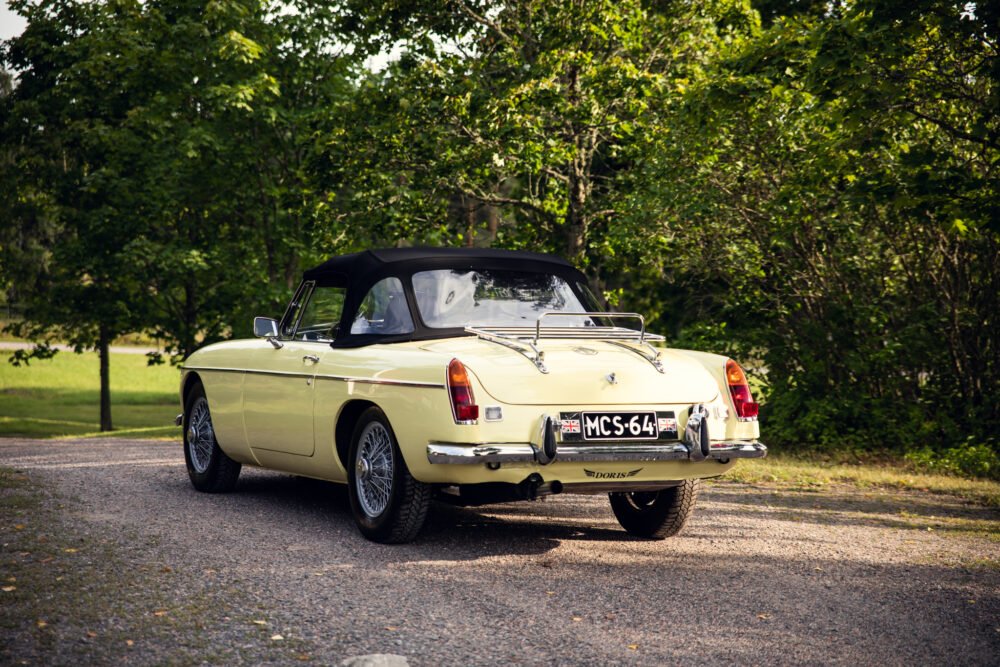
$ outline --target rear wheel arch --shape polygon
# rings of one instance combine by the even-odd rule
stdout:
[[[346,471],[349,462],[352,437],[359,418],[367,409],[377,405],[370,401],[357,399],[349,401],[342,407],[335,426],[335,445],[337,458]]]
[[[192,371],[186,375],[183,382],[181,395],[182,401],[182,405],[186,406],[191,392],[197,386],[205,387],[198,373]]]

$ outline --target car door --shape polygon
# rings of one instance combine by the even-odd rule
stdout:
[[[316,287],[308,282],[296,297],[283,322],[276,348],[270,341],[262,340],[257,365],[247,372],[244,384],[244,424],[250,448],[312,457],[315,450],[313,423],[316,369],[324,355],[331,351],[329,345],[335,335],[343,304],[343,290],[339,288]]]

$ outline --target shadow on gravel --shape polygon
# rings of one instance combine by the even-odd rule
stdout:
[[[598,542],[627,542],[644,541],[630,536],[617,526],[609,505],[602,501],[599,516],[591,516],[592,501],[583,509],[576,504],[537,501],[466,508],[433,501],[424,530],[412,545],[390,547],[393,562],[447,560],[471,560],[494,555],[538,555],[556,549],[562,541],[579,540]],[[254,471],[240,479],[236,492],[225,497],[228,502],[254,505],[254,511],[266,511],[285,525],[300,523],[302,530],[310,530],[313,524],[322,523],[333,525],[339,538],[349,535],[361,544],[371,545],[356,532],[345,485],[276,473]],[[598,521],[614,527],[595,526]]]
[[[421,541],[430,542],[435,540],[468,539],[482,539],[485,532],[497,535],[502,540],[542,539],[548,540],[620,541],[633,539],[621,529],[611,529],[587,525],[589,517],[574,516],[575,523],[558,522],[559,516],[546,512],[549,507],[532,507],[528,501],[520,505],[490,505],[473,508],[458,507],[441,503],[434,504]]]
[[[330,514],[343,515],[344,520],[351,520],[351,513],[345,485],[330,482],[276,473],[265,473],[252,476],[243,475],[238,483],[236,493],[282,506],[286,509],[315,509],[317,514]]]

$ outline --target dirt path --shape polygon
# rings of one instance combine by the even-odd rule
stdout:
[[[112,345],[108,347],[111,353],[122,354],[146,354],[152,352],[163,352],[156,347],[142,346],[120,345]],[[36,346],[34,343],[26,342],[4,341],[0,341],[0,350],[29,350]],[[73,347],[66,344],[53,344],[51,347],[56,350],[63,351],[73,351]]]
[[[349,656],[380,653],[405,656],[411,665],[524,664],[995,664],[1000,645],[1000,513],[932,495],[856,491],[795,493],[720,483],[709,486],[683,535],[660,543],[630,539],[619,528],[602,496],[559,496],[540,502],[464,510],[435,505],[431,523],[416,544],[390,547],[365,542],[351,523],[346,494],[337,486],[246,468],[237,492],[225,496],[196,494],[186,479],[180,446],[168,443],[118,440],[54,441],[0,440],[0,466],[20,471],[0,478],[0,664],[128,663],[337,664]]]

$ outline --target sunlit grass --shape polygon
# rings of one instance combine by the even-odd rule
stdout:
[[[819,491],[834,485],[848,485],[859,488],[872,488],[901,489],[953,495],[991,506],[1000,507],[1000,483],[988,480],[963,478],[945,475],[914,472],[904,464],[887,461],[876,463],[853,464],[816,462],[772,454],[765,459],[740,461],[723,479],[756,485],[770,485],[798,490]]]
[[[93,352],[78,354],[62,351],[50,360],[34,360],[27,366],[14,367],[8,361],[11,351],[0,351],[0,436],[48,437],[71,436],[86,436],[99,434],[99,364],[97,354]],[[116,430],[110,435],[137,437],[172,437],[178,430],[171,424],[179,410],[177,396],[179,369],[166,365],[149,367],[143,354],[113,354],[110,367],[113,424]]]

